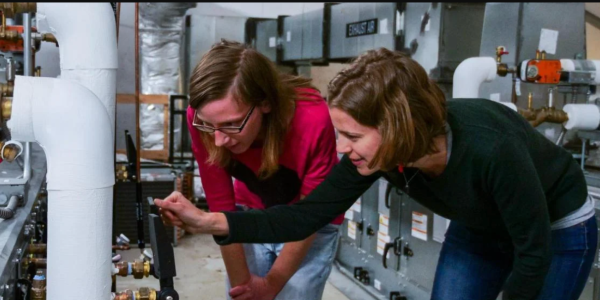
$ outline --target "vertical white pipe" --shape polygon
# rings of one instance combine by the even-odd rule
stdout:
[[[114,184],[112,133],[109,118],[102,103],[90,90],[71,80],[21,76],[16,77],[13,101],[12,117],[7,124],[15,140],[39,143],[46,153],[48,171],[46,176],[48,193],[48,214],[49,230],[48,235],[47,300],[107,300],[111,294],[111,254],[112,188]]]
[[[81,299],[102,300],[110,299],[111,292],[111,255],[112,209],[114,177],[114,132],[117,56],[115,16],[109,3],[37,3],[37,22],[46,22],[59,43],[61,75],[61,80],[53,83],[53,101],[55,117],[45,123],[34,120],[36,141],[44,148],[48,162],[48,216],[49,228],[48,237],[47,300],[77,300]],[[17,98],[17,89],[24,90],[28,84],[37,93],[31,97],[31,109],[35,115],[46,119],[51,113],[39,111],[45,105],[37,100],[41,96],[38,84],[51,84],[40,81],[27,82],[21,79],[21,84],[15,87],[13,115],[17,104],[23,100]],[[96,106],[82,90],[81,86],[100,102]],[[62,85],[63,81],[80,83],[79,87]],[[69,126],[50,126],[54,122]],[[46,90],[46,99],[50,91]]]

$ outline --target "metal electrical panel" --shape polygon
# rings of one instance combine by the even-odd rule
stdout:
[[[263,20],[255,22],[255,38],[249,41],[248,30],[247,31],[246,42],[249,44],[259,52],[264,55],[272,61],[276,63],[277,55],[277,46],[278,42],[277,21],[276,19],[272,20]]]
[[[282,18],[282,36],[280,36],[281,42],[281,60],[285,62],[296,61],[313,61],[320,62],[325,60],[326,52],[325,48],[326,38],[325,33],[326,21],[324,9],[319,9],[301,14]]]
[[[185,94],[189,93],[189,83],[190,77],[194,69],[204,54],[210,50],[211,46],[222,39],[232,40],[243,43],[245,42],[245,25],[248,18],[240,17],[207,16],[203,15],[187,15],[185,18],[184,34],[182,36],[183,42],[182,48],[181,80],[183,88],[182,93]]]
[[[329,59],[346,59],[359,56],[362,53],[368,50],[380,48],[386,48],[394,51],[397,36],[402,28],[397,3],[344,3],[330,6],[331,14],[331,23],[329,33]]]
[[[405,48],[409,49],[412,58],[420,64],[435,81],[444,84],[451,83],[454,71],[459,64],[465,59],[479,55],[479,49],[481,40],[485,3],[407,3],[405,14]]]

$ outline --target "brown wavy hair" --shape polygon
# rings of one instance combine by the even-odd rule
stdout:
[[[331,108],[337,108],[347,113],[361,125],[379,129],[382,139],[381,143],[373,159],[367,167],[372,168],[376,166],[387,172],[400,164],[406,165],[417,160],[423,156],[436,151],[433,141],[434,137],[444,133],[447,115],[446,100],[444,94],[434,81],[429,78],[425,70],[416,62],[404,54],[381,48],[376,50],[371,50],[359,56],[350,66],[339,73],[328,85],[328,103]]]
[[[258,106],[266,101],[272,110],[264,116],[262,130],[265,134],[265,138],[262,152],[262,163],[258,172],[259,178],[264,179],[274,174],[278,168],[278,161],[283,149],[284,138],[295,110],[295,101],[304,98],[296,93],[296,88],[311,88],[318,91],[311,83],[311,79],[280,73],[269,59],[247,45],[237,42],[225,40],[214,44],[211,48],[201,59],[195,68],[191,77],[190,88],[190,106],[195,109],[200,108],[207,103],[224,97],[230,92],[237,101]],[[217,165],[221,167],[227,167],[231,160],[231,151],[214,145],[214,135],[200,131],[202,141],[209,154],[208,163]]]

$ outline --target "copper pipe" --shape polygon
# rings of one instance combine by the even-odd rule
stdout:
[[[137,181],[141,183],[140,164],[141,141],[140,132],[140,98],[139,100],[140,92],[140,86],[139,63],[139,4],[137,1],[135,4],[135,26],[134,30],[135,34],[135,78],[136,110],[136,148],[137,152],[136,173]]]

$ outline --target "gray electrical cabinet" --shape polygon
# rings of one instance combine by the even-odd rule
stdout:
[[[451,83],[454,71],[461,62],[470,57],[478,56],[481,41],[483,21],[485,9],[485,3],[407,3],[404,17],[405,27],[405,46],[409,51],[413,59],[423,66],[430,76],[439,83]]]
[[[249,18],[246,23],[245,42],[275,63],[277,60],[277,45],[279,44],[278,31],[278,23],[276,19]]]
[[[361,196],[360,205],[356,204],[348,211],[341,231],[342,235],[336,261],[375,297],[394,299],[404,296],[411,300],[421,300],[430,299],[439,255],[449,221],[433,213],[394,187],[388,188],[389,183],[382,178]],[[479,55],[485,3],[346,3],[329,6],[331,16],[329,60],[341,60],[357,56],[368,50],[383,47],[408,53],[425,68],[431,78],[435,80],[449,99],[451,94],[453,72],[464,59]],[[384,253],[387,247],[387,254],[384,261]]]
[[[401,8],[397,3],[345,3],[334,5],[327,5],[325,8],[330,10],[331,22],[329,32],[329,54],[328,58],[331,60],[341,60],[356,57],[368,50],[380,48],[395,49],[396,39],[402,35]]]
[[[203,15],[185,15],[185,25],[183,28],[181,54],[181,77],[182,93],[185,94],[189,93],[189,83],[190,77],[194,69],[204,54],[210,50],[211,46],[222,39],[225,39],[245,43],[245,25],[248,18],[242,17],[209,16]]]
[[[326,50],[325,46],[327,41],[326,30],[328,17],[326,17],[324,9],[320,9],[293,16],[280,17],[281,37],[281,47],[280,62],[311,62],[318,63],[325,62],[326,54]]]

